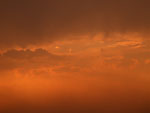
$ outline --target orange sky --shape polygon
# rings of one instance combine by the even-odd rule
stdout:
[[[149,32],[150,28],[150,18],[148,15],[150,9],[148,5],[150,1],[130,0],[122,1],[89,0],[71,0],[73,1],[65,0],[58,1],[50,0],[32,0],[28,1],[24,0],[15,0],[13,1],[2,1],[0,15],[0,82],[0,113],[146,113],[150,112],[150,45],[150,36]]]

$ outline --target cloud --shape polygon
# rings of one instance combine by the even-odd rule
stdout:
[[[150,73],[149,69],[150,65],[149,60],[150,56],[149,45],[150,15],[149,17],[150,7],[149,8],[150,0],[1,0],[0,7],[0,90],[0,112],[3,113],[59,113],[110,113],[114,112],[125,113],[138,113],[149,112],[150,93],[149,86],[149,77]]]
[[[43,67],[48,67],[55,66],[59,64],[63,61],[65,61],[66,58],[67,60],[67,56],[63,56],[63,55],[61,56],[49,53],[49,52],[43,49],[37,49],[33,51],[29,50],[17,50],[13,49],[15,50],[10,50],[2,54],[1,53],[0,60],[0,70],[11,70],[20,68],[27,69],[25,68],[30,69],[31,69]]]
[[[88,47],[83,49],[83,50],[76,52],[71,55],[69,52],[69,54],[63,53],[65,54],[59,54],[51,53],[44,49],[38,49],[32,50],[28,49],[24,50],[17,50],[15,49],[9,50],[0,55],[0,67],[1,73],[4,72],[10,72],[14,73],[14,76],[18,74],[22,76],[24,75],[33,76],[41,76],[45,77],[52,76],[57,77],[64,76],[69,77],[78,76],[95,76],[106,77],[106,79],[108,75],[115,78],[114,75],[121,75],[121,77],[126,77],[132,73],[142,76],[141,75],[147,76],[149,72],[149,64],[145,63],[149,57],[150,55],[148,51],[145,51],[145,48],[129,48],[131,47],[122,48],[119,46],[114,48],[108,47],[106,46],[108,45],[103,46],[103,51],[99,51],[102,50],[96,46],[90,48],[89,44]],[[82,45],[81,43],[81,47],[82,49]],[[80,45],[76,48],[80,47]],[[135,77],[137,76],[133,76],[131,77]],[[6,74],[9,75],[11,74]],[[17,70],[17,74],[16,73]]]
[[[148,4],[150,3],[148,0],[123,0],[107,1],[103,0],[99,1],[95,0],[63,0],[59,1],[51,0],[52,1],[46,0],[29,0],[31,1],[23,0],[22,1],[18,0],[10,1],[12,0],[1,1],[0,22],[1,26],[0,27],[0,48],[22,47],[26,47],[30,45],[38,45],[42,43],[50,43],[53,41],[60,40],[65,38],[70,39],[69,35],[74,36],[79,35],[88,34],[92,35],[101,32],[145,32],[145,36],[150,29],[150,19],[149,14],[150,8]]]

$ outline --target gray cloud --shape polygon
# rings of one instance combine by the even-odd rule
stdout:
[[[50,53],[43,49],[36,49],[35,51],[27,50],[10,50],[2,54],[1,53],[0,60],[0,70],[11,70],[19,68],[27,69],[30,68],[28,69],[32,68],[31,69],[42,67],[42,66],[45,67],[55,66],[59,64],[67,58],[67,56],[61,56],[53,54]]]
[[[102,1],[94,0],[57,0],[59,1],[51,0],[20,0],[15,0],[13,1],[9,0],[1,1],[0,20],[0,48],[14,47],[15,46],[25,47],[29,45],[34,45],[43,43],[50,42],[61,39],[69,35],[78,35],[90,33],[88,34],[94,34],[100,32],[114,32],[112,31],[121,32],[148,32],[150,29],[150,18],[149,13],[150,9],[148,0],[120,0],[110,1],[100,0]]]

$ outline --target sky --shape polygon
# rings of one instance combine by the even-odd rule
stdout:
[[[149,14],[150,10],[150,0],[115,0],[111,1],[101,0],[22,0],[1,0],[0,7],[0,113],[146,113],[150,112],[150,27],[150,18]]]

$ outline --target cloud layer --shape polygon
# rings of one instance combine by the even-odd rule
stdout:
[[[150,18],[149,14],[150,10],[149,6],[150,2],[149,0],[1,0],[0,7],[0,112],[4,113],[85,113],[148,113],[150,110],[150,89],[149,91],[150,83],[150,41],[149,37],[150,25]]]
[[[61,0],[57,1],[53,0],[49,1],[50,0],[31,0],[29,1],[25,0],[19,1],[21,0],[16,0],[12,1],[11,0],[7,1],[1,1],[0,22],[1,26],[0,27],[0,48],[6,48],[16,46],[22,47],[26,47],[30,45],[35,45],[50,42],[61,39],[70,35],[74,36],[75,35],[90,34],[92,35],[99,32],[149,32],[150,28],[150,21],[149,13],[150,9],[148,0],[128,0],[124,1],[124,0],[107,1],[103,0],[99,1],[95,0],[71,0],[73,1],[65,0]]]

